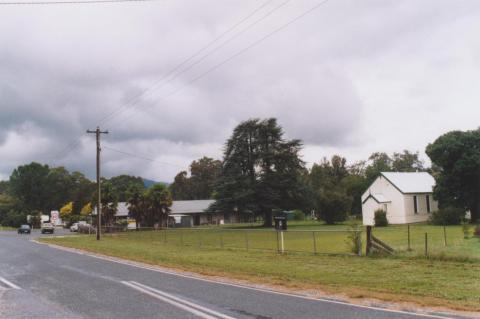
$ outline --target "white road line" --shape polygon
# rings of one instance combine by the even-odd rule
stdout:
[[[136,285],[153,292],[161,295],[167,298],[169,298],[177,301],[199,310],[210,314],[223,319],[234,319],[233,317],[229,316],[202,306],[199,305],[180,298],[170,294],[151,287],[139,283],[137,282],[131,281],[129,282],[135,285]]]
[[[22,289],[18,286],[9,281],[2,277],[0,277],[0,281],[2,282],[9,287],[13,289],[15,289],[19,290]]]
[[[234,319],[233,317],[229,317],[222,314],[179,298],[166,293],[155,289],[132,281],[130,282],[122,281],[123,284],[157,299],[163,301],[181,309],[191,313],[201,318],[206,319],[216,319],[221,318],[230,319]]]
[[[292,297],[306,300],[336,304],[352,307],[372,310],[384,312],[403,314],[425,318],[442,319],[456,319],[453,317],[430,314],[426,314],[378,307],[355,304],[346,302],[322,298],[317,298],[291,293],[277,291],[261,288],[253,287],[245,285],[231,283],[202,278],[191,275],[181,274],[171,271],[164,270],[151,266],[145,266],[135,262],[126,261],[119,258],[107,256],[68,248],[53,244],[45,244],[50,247],[70,252],[112,262],[137,268],[143,269],[184,278],[192,279],[221,285],[234,287],[256,291],[266,293]],[[38,241],[34,241],[35,243],[44,244]]]

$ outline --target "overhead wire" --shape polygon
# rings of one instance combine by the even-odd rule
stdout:
[[[0,1],[0,5],[12,5],[10,6],[19,5],[57,5],[78,4],[92,4],[113,3],[136,2],[144,2],[159,1],[157,0],[88,0],[84,1],[76,0],[67,0],[65,1],[7,1],[9,2]]]
[[[104,124],[114,117],[123,112],[126,108],[133,106],[146,94],[154,89],[159,84],[173,74],[179,69],[194,58],[217,42],[226,35],[230,33],[243,23],[249,19],[274,0],[267,0],[257,7],[246,16],[237,22],[194,53],[173,68],[151,86],[133,97],[127,103],[100,119],[97,125]],[[67,154],[77,148],[80,144],[82,138],[86,135],[83,132],[77,139],[70,143],[58,153],[53,156],[54,159],[66,153]],[[210,54],[214,52],[211,50]]]
[[[151,86],[143,90],[132,98],[126,103],[112,112],[108,114],[99,120],[98,124],[100,125],[106,122],[111,118],[122,112],[123,109],[131,107],[135,105],[135,103],[148,93],[157,88],[157,86],[178,70],[183,66],[189,62],[194,58],[217,42],[226,35],[234,30],[244,22],[254,15],[274,0],[267,0],[257,7],[245,17],[239,21],[223,32],[201,48],[178,64],[161,77],[158,81],[154,82]],[[182,72],[186,71],[184,69]]]
[[[289,26],[317,9],[328,2],[330,0],[323,0],[318,3],[294,18],[255,41],[227,58],[216,64],[211,67],[204,72],[186,82],[186,83],[177,89],[171,92],[167,95],[160,99],[164,100],[174,95],[188,87],[191,84],[203,78],[239,56],[245,53],[249,50],[255,47],[261,43]],[[157,105],[153,104],[143,108],[143,110],[151,108]],[[128,117],[127,121],[131,121],[134,117],[133,116],[129,118]]]
[[[125,155],[140,159],[165,165],[168,165],[173,166],[179,168],[184,168],[182,166],[167,162],[160,161],[141,155],[135,154],[112,148],[107,146],[103,146],[102,148]]]
[[[243,54],[284,29],[311,13],[320,7],[326,4],[330,0],[324,0],[319,2],[305,11],[265,35],[232,55],[211,67],[204,72],[197,76],[191,79],[182,86],[175,90],[171,92],[166,96],[161,99],[165,99],[183,90],[191,84],[203,78],[221,67],[232,60]],[[119,150],[113,150],[123,154],[127,155],[136,156],[133,154]],[[148,106],[150,108],[157,105],[155,104]],[[127,119],[132,120],[133,116]],[[111,148],[108,149],[112,150]]]

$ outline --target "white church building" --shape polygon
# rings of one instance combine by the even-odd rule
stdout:
[[[374,181],[362,196],[362,212],[364,225],[374,225],[374,212],[380,208],[387,212],[387,218],[390,224],[405,224],[425,221],[429,219],[430,213],[438,209],[438,203],[433,198],[432,194],[435,183],[434,179],[429,173],[423,172],[382,172],[378,178]]]

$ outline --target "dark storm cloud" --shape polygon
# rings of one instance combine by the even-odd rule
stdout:
[[[220,157],[222,145],[236,124],[250,118],[277,117],[288,137],[302,139],[312,151],[306,150],[310,162],[323,156],[322,149],[361,155],[399,139],[399,135],[416,147],[424,147],[412,132],[426,131],[426,137],[439,131],[421,127],[422,120],[432,115],[426,110],[419,111],[419,105],[436,105],[437,122],[451,128],[466,121],[449,116],[447,102],[461,96],[477,97],[473,89],[465,92],[454,84],[446,85],[444,80],[453,77],[470,78],[469,63],[479,63],[463,58],[479,52],[474,42],[480,4],[474,1],[367,1],[338,0],[332,1],[210,73],[217,65],[316,4],[314,0],[292,1],[225,45],[223,41],[263,16],[282,2],[272,1],[245,23],[197,56],[202,62],[174,77],[163,78],[170,71],[260,5],[259,1],[238,1],[226,2],[202,0],[193,2],[173,1],[94,6],[2,7],[0,14],[0,148],[0,178],[5,178],[16,165],[34,160],[81,170],[93,177],[94,144],[91,136],[81,135],[98,124],[111,131],[104,139],[105,145],[154,158],[158,163],[142,161],[105,150],[105,175],[128,173],[167,180],[192,160],[203,155]],[[469,118],[474,117],[469,103],[456,102]],[[418,112],[417,120],[413,120],[406,110]],[[204,57],[213,47],[223,46]],[[438,91],[445,95],[438,101]],[[416,78],[421,82],[412,87]],[[449,70],[439,75],[438,70]]]

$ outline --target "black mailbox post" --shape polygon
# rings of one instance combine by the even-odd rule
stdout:
[[[275,229],[278,231],[283,231],[287,230],[287,218],[284,216],[275,216],[274,219],[275,225]]]

